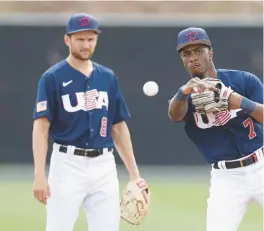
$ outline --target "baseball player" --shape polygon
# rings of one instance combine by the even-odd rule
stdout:
[[[264,186],[263,188],[264,168],[263,139],[263,85],[259,79],[253,74],[245,71],[222,69],[216,69],[213,62],[213,51],[211,42],[205,30],[191,27],[181,31],[178,35],[177,51],[178,51],[185,67],[191,78],[186,84],[179,88],[178,92],[170,99],[168,112],[171,120],[185,123],[185,130],[188,136],[212,167],[211,176],[210,194],[207,207],[207,231],[237,231],[250,202],[255,201],[263,207]]]
[[[131,117],[120,89],[116,74],[110,69],[90,60],[95,50],[100,32],[97,21],[93,16],[81,13],[74,15],[69,19],[64,40],[69,49],[69,56],[65,59],[51,67],[43,74],[39,81],[33,120],[33,147],[35,174],[34,189],[34,195],[41,203],[46,204],[47,212],[46,231],[73,231],[75,223],[78,217],[80,207],[84,207],[87,217],[89,231],[118,231],[120,218],[119,189],[116,166],[113,152],[114,144],[130,175],[130,181],[146,187],[144,180],[140,178],[139,171],[134,156],[129,131],[125,121]],[[49,135],[53,141],[53,148],[50,163],[49,176],[47,181],[45,169]]]

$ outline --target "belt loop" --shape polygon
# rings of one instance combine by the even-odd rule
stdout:
[[[226,170],[227,168],[226,169],[226,164],[225,163],[227,162],[223,161],[222,161],[221,165],[222,163],[222,168]]]
[[[60,144],[54,142],[53,145],[53,150],[60,152],[59,151],[61,145],[58,145]]]
[[[57,145],[54,141],[53,146],[53,150],[56,150],[57,146],[56,148]]]
[[[264,159],[264,158],[263,154],[262,149],[260,149],[255,152],[258,160],[260,160]]]
[[[260,159],[263,160],[264,160],[264,151],[263,146],[259,151],[260,155]]]
[[[74,155],[74,152],[76,147],[74,146],[68,145],[68,147],[67,154]]]
[[[222,161],[217,161],[219,162],[216,162],[217,167],[220,169],[222,169],[221,162]]]
[[[108,148],[103,148],[103,155],[105,153],[112,152],[112,149]]]

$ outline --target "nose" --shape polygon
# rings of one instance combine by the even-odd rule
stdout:
[[[192,53],[190,57],[190,62],[196,62],[198,58],[196,54],[194,53]]]
[[[82,47],[86,49],[89,48],[90,48],[90,44],[89,40],[84,40],[84,43],[83,41]]]

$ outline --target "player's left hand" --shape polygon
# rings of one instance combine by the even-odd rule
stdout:
[[[125,189],[120,203],[121,211],[121,218],[134,225],[138,225],[142,222],[146,215],[148,211],[150,203],[150,192],[148,188],[148,186],[144,179],[137,179],[139,180],[134,180],[129,182],[127,185],[126,189]]]

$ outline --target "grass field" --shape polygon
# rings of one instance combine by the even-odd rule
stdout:
[[[152,193],[152,202],[150,211],[144,222],[139,226],[132,226],[121,220],[121,226],[120,231],[177,231],[205,231],[206,205],[206,200],[208,196],[208,185],[203,183],[192,183],[189,181],[186,183],[159,183],[151,180],[149,183]],[[32,181],[0,181],[0,231],[44,231],[45,223],[45,208],[33,198],[32,191]],[[256,205],[252,204],[246,214],[239,231],[263,231],[262,220],[262,209]],[[75,231],[86,231],[86,219],[82,210],[76,225]],[[121,188],[124,186],[121,184]]]

